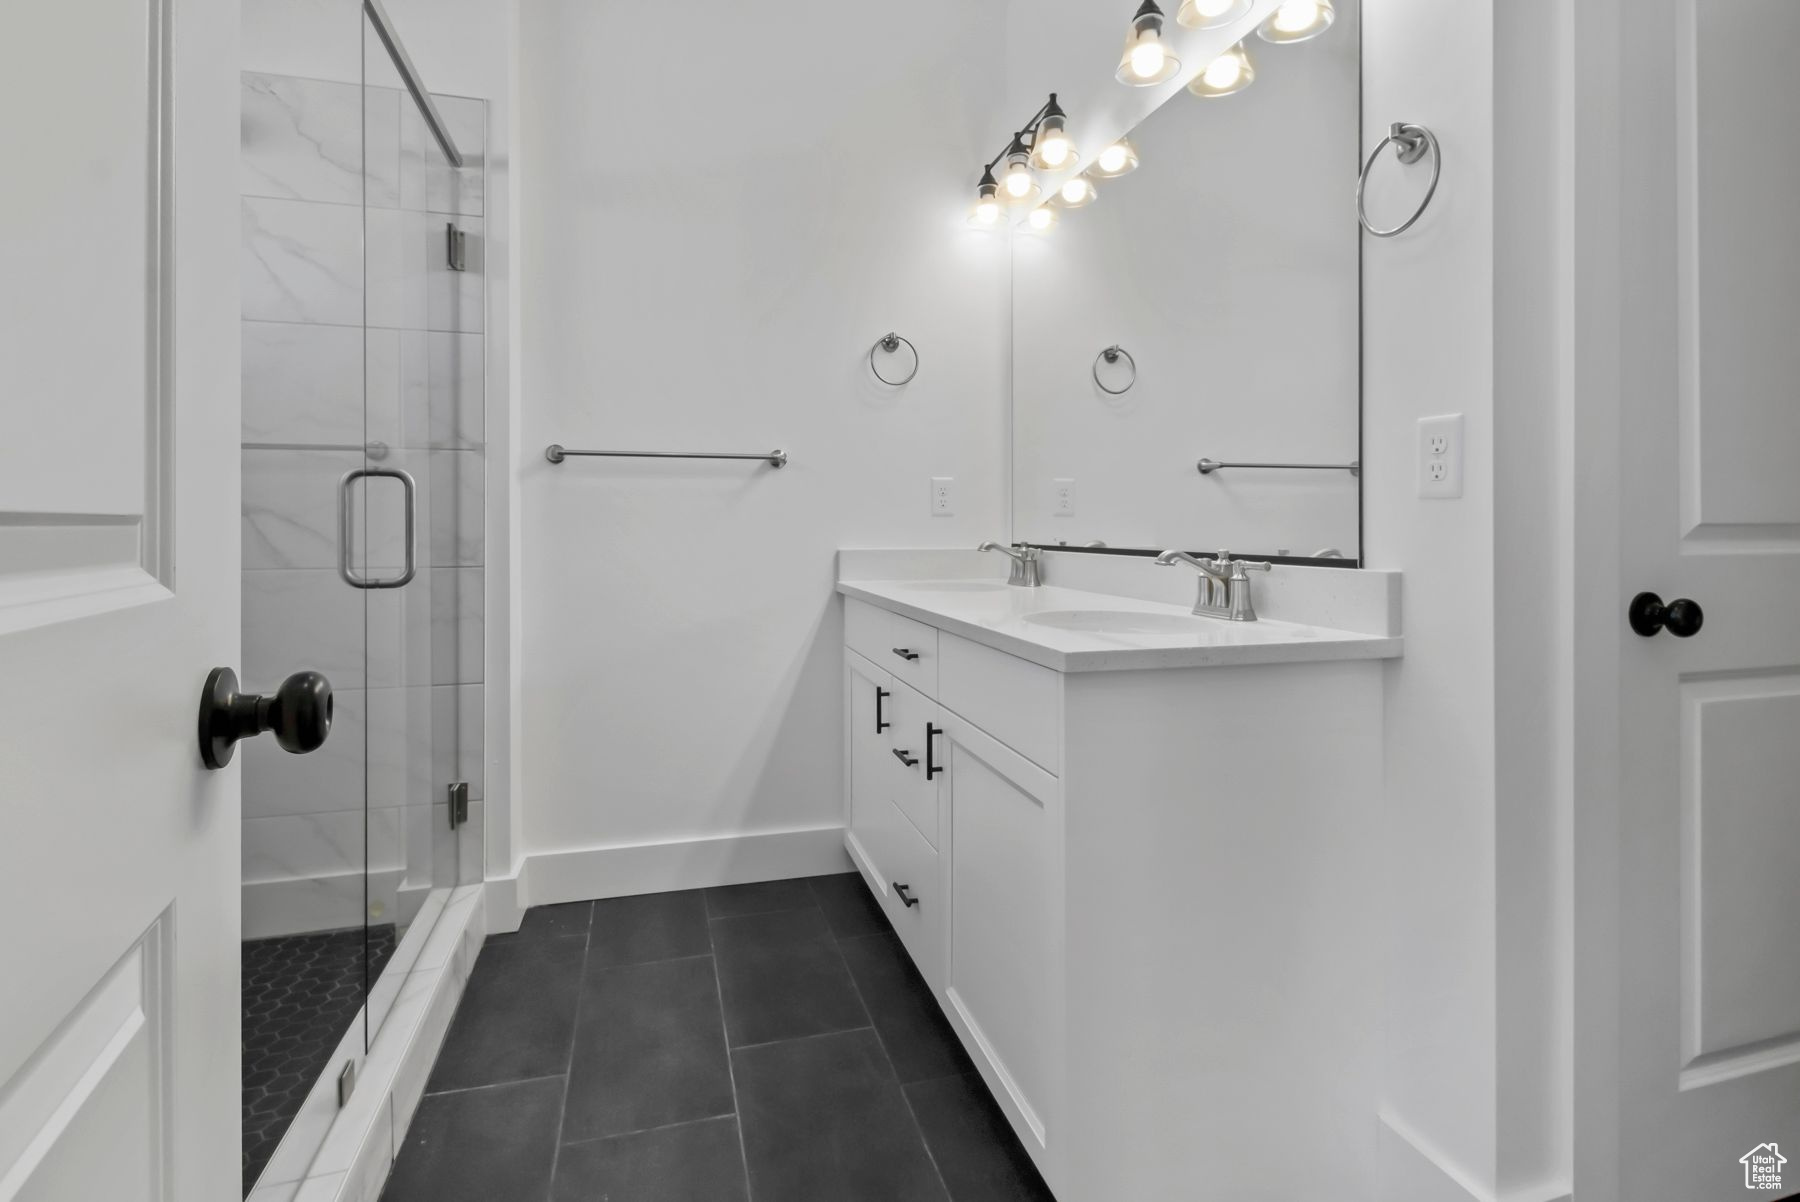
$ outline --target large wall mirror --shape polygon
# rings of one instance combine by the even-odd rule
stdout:
[[[1360,138],[1360,15],[1357,0],[1336,0],[1337,21],[1323,36],[1292,46],[1247,39],[1255,77],[1250,87],[1213,98],[1179,90],[1128,135],[1138,163],[1127,175],[1096,179],[1093,203],[1064,210],[1046,233],[1016,232],[1013,247],[1013,491],[1015,540],[1039,544],[1157,550],[1166,548],[1357,562],[1361,555],[1360,394],[1360,232],[1353,204]],[[1201,460],[1231,465],[1203,472]]]

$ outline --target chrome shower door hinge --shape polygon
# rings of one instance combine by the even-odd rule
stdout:
[[[340,1071],[337,1081],[337,1096],[339,1108],[345,1107],[353,1094],[356,1084],[356,1068],[354,1060],[347,1060]]]
[[[467,240],[466,233],[458,229],[453,222],[447,222],[446,227],[446,247],[448,268],[453,271],[462,272],[467,270],[466,248]]]
[[[469,788],[467,782],[457,782],[449,785],[449,826],[453,831],[467,822],[469,817]]]

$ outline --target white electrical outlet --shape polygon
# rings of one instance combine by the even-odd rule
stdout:
[[[1418,493],[1421,498],[1436,499],[1455,499],[1463,496],[1464,460],[1464,418],[1460,413],[1419,419]]]
[[[1072,516],[1076,513],[1075,504],[1076,481],[1071,478],[1059,478],[1053,480],[1053,492],[1054,514],[1058,516]]]
[[[947,477],[931,478],[930,511],[933,516],[952,516],[955,511],[954,479]]]

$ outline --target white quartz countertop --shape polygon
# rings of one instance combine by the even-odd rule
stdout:
[[[840,593],[1060,672],[1081,672],[1383,659],[1401,656],[1403,639],[1272,620],[1242,623],[1193,616],[1187,607],[1054,586],[1023,588],[985,580],[844,580],[837,585]],[[1111,619],[1071,617],[1099,611],[1111,615],[1144,615],[1144,621],[1119,620],[1119,629],[1091,629]]]

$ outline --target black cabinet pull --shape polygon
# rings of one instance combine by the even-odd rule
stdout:
[[[891,692],[876,686],[875,729],[878,734],[891,727],[892,723],[884,720],[882,704],[884,699],[891,696]]]
[[[1690,638],[1699,632],[1704,622],[1704,614],[1700,604],[1685,598],[1679,598],[1665,605],[1656,593],[1644,592],[1635,596],[1628,609],[1628,622],[1634,632],[1643,637],[1653,637],[1665,629],[1677,638]]]
[[[910,896],[909,892],[910,886],[894,882],[893,887],[896,893],[902,900],[906,908],[912,908],[920,905],[920,899]]]
[[[909,662],[920,660],[920,653],[906,648],[893,648],[892,651],[895,655]]]
[[[908,751],[900,749],[893,749],[892,754],[904,764],[908,768],[916,767],[919,761],[916,757],[912,757]]]
[[[928,780],[943,772],[944,767],[936,763],[934,757],[934,739],[945,732],[929,722],[926,728],[927,739],[926,756],[926,776]]]

